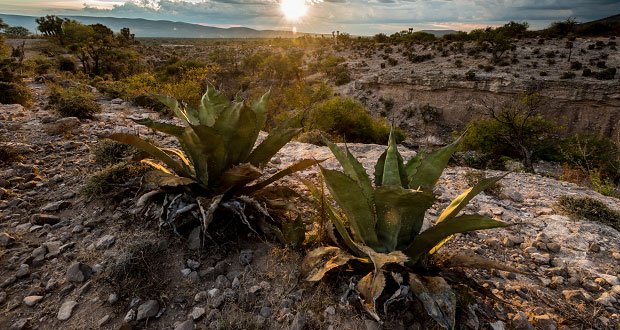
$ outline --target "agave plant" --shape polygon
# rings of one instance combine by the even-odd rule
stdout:
[[[285,176],[316,164],[317,160],[303,160],[288,167],[259,182],[249,185],[263,175],[261,170],[282,147],[301,131],[296,128],[288,128],[285,124],[273,130],[261,143],[254,147],[267,118],[267,107],[270,93],[268,92],[250,106],[239,100],[230,102],[225,95],[209,85],[197,109],[192,107],[169,96],[154,95],[164,104],[182,121],[185,126],[180,126],[148,119],[139,119],[134,121],[157,131],[174,136],[178,141],[182,150],[170,148],[160,148],[135,135],[120,133],[110,135],[108,138],[134,146],[162,162],[165,167],[148,159],[141,160],[157,169],[145,178],[161,186],[196,186],[201,195],[210,197],[210,203],[203,214],[203,225],[205,230],[215,209],[221,203],[233,196],[247,195],[257,191]]]
[[[459,213],[474,196],[502,178],[496,177],[483,180],[457,197],[440,215],[435,225],[425,231],[421,231],[425,213],[434,203],[433,189],[461,139],[424,157],[420,152],[406,163],[398,151],[393,134],[391,133],[387,150],[380,156],[375,167],[375,188],[365,170],[346,147],[344,151],[326,139],[324,140],[345,172],[321,168],[321,172],[328,190],[341,211],[332,206],[318,188],[308,181],[304,181],[315,198],[323,203],[328,218],[336,229],[347,251],[335,246],[317,248],[310,252],[304,260],[303,271],[308,281],[318,281],[329,271],[347,265],[353,260],[374,264],[374,270],[357,283],[357,289],[364,300],[364,306],[378,321],[377,301],[381,299],[385,308],[387,302],[382,295],[387,282],[405,285],[422,301],[428,313],[441,325],[447,328],[454,327],[454,313],[445,312],[454,309],[455,299],[449,298],[451,292],[441,277],[425,277],[415,274],[412,269],[423,267],[428,256],[434,253],[456,233],[507,226],[506,223],[478,215],[459,215]],[[394,272],[393,267],[403,270],[405,277]],[[436,290],[443,285],[449,290]],[[388,265],[393,265],[391,272],[386,270]]]

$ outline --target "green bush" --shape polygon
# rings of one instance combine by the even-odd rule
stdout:
[[[151,167],[141,163],[120,162],[112,165],[109,165],[103,169],[92,174],[87,184],[82,187],[82,192],[88,195],[101,195],[111,192],[121,186],[130,182],[131,180],[141,176],[152,169]]]
[[[571,79],[575,78],[576,74],[572,72],[564,72],[560,77],[560,79]]]
[[[100,105],[96,102],[92,100],[92,94],[82,90],[74,88],[64,90],[57,88],[50,88],[49,102],[49,106],[53,109],[60,115],[64,117],[91,118],[96,113],[101,111]]]
[[[109,96],[113,98],[129,99],[130,91],[126,84],[120,81],[112,81],[102,80],[94,84],[94,87],[101,93]]]
[[[0,81],[0,103],[5,104],[20,104],[26,107],[30,106],[32,103],[32,95],[29,88],[21,83],[17,82],[6,82]]]
[[[465,73],[465,79],[469,81],[472,81],[476,79],[476,73],[474,71],[470,70]]]
[[[320,104],[314,109],[310,115],[311,126],[325,132],[333,138],[343,141],[352,142],[385,144],[388,139],[390,132],[390,126],[386,120],[373,118],[361,103],[348,97],[344,98],[340,97],[335,97]],[[406,136],[400,129],[395,129],[395,136],[398,143],[402,142]]]
[[[71,57],[61,56],[57,58],[57,64],[58,70],[62,71],[71,72],[75,72],[77,67],[75,62]]]
[[[581,198],[570,196],[563,196],[559,198],[557,205],[561,211],[573,216],[603,223],[613,227],[617,230],[620,230],[620,212],[614,210],[608,207],[607,205],[600,201],[590,197],[581,197]]]

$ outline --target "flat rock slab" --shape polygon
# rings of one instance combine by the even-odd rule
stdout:
[[[57,315],[57,319],[63,321],[67,320],[71,317],[73,310],[78,304],[77,302],[73,301],[65,301],[61,306],[59,310]]]

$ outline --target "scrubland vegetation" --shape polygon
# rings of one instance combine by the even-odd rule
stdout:
[[[395,120],[402,110],[405,121],[417,118],[424,126],[440,125],[440,112],[431,104],[412,105],[405,110],[395,108],[395,98],[380,97],[376,103],[380,113],[373,115],[366,106],[370,102],[344,94],[344,87],[374,83],[356,81],[349,56],[357,56],[359,67],[369,66],[365,61],[380,57],[379,71],[403,65],[403,61],[423,65],[437,57],[462,56],[450,64],[466,73],[450,78],[474,85],[482,75],[523,61],[514,55],[517,39],[540,44],[551,38],[567,39],[563,52],[533,53],[544,67],[566,62],[559,79],[568,81],[585,77],[603,81],[617,79],[616,67],[608,67],[602,55],[591,63],[571,61],[575,38],[614,35],[620,27],[610,23],[578,25],[572,20],[555,23],[542,31],[530,31],[525,21],[438,37],[428,33],[408,31],[359,38],[342,32],[329,38],[305,35],[292,39],[248,40],[172,40],[136,39],[127,28],[116,33],[102,24],[88,25],[50,15],[37,20],[40,31],[48,41],[38,54],[26,57],[23,43],[0,57],[0,103],[33,106],[33,96],[25,80],[45,83],[47,106],[56,116],[96,121],[101,110],[100,99],[128,102],[157,114],[132,121],[157,133],[156,140],[128,131],[109,134],[92,146],[94,170],[80,192],[92,199],[137,197],[141,209],[131,216],[158,219],[160,229],[186,240],[198,237],[198,244],[224,244],[253,235],[279,240],[282,244],[306,254],[301,267],[303,279],[315,283],[344,269],[340,276],[357,275],[348,290],[356,295],[359,309],[378,322],[389,321],[394,302],[405,303],[435,326],[455,328],[455,315],[466,310],[459,304],[473,293],[495,297],[486,286],[479,285],[470,274],[452,269],[462,267],[527,273],[506,263],[479,258],[471,259],[463,253],[440,259],[437,252],[447,243],[460,246],[455,234],[510,226],[493,216],[502,213],[459,213],[478,208],[467,204],[479,193],[498,198],[510,187],[500,184],[505,175],[487,177],[483,169],[533,173],[540,160],[563,165],[562,179],[585,185],[606,196],[620,197],[620,139],[591,132],[567,133],[564,118],[548,118],[542,114],[549,101],[536,87],[500,104],[485,104],[471,121],[452,134],[455,139],[445,147],[421,146]],[[149,244],[142,247],[124,246],[126,254],[114,263],[108,279],[114,283],[125,281],[138,289],[137,274],[152,277],[140,252],[162,252]],[[566,197],[560,199],[556,207],[571,216],[599,221],[618,229],[618,213],[595,199]],[[292,140],[328,147],[343,171],[323,167],[325,158],[307,158],[275,169],[276,154]],[[441,212],[436,206],[439,179],[450,161],[473,168],[463,177],[470,188],[450,200],[441,195]],[[278,184],[304,171],[316,171],[317,177],[302,180],[317,217],[308,219],[289,199],[296,193]],[[388,145],[374,165],[374,179],[367,174],[361,159],[334,142]],[[28,38],[28,30],[0,25],[8,38]],[[397,148],[401,143],[418,148],[418,153],[406,161]],[[478,68],[463,67],[465,58],[484,58]],[[616,50],[615,42],[593,43],[593,48]],[[0,151],[4,163],[16,162],[20,157]],[[426,217],[433,218],[433,226],[422,229]],[[548,77],[547,71],[535,69],[537,76]],[[469,289],[455,293],[450,286]],[[403,293],[403,286],[414,293]]]

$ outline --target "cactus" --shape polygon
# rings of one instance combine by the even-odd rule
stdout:
[[[324,141],[342,166],[344,172],[322,168],[321,172],[328,189],[342,213],[329,203],[317,187],[305,181],[314,198],[320,200],[326,207],[327,218],[331,221],[352,254],[345,252],[323,247],[309,253],[304,262],[304,272],[308,281],[318,281],[330,270],[343,266],[353,259],[374,264],[375,270],[358,284],[358,290],[365,299],[368,311],[379,321],[378,315],[375,311],[375,302],[382,293],[386,280],[393,273],[384,271],[385,264],[396,264],[407,270],[424,266],[424,261],[456,233],[507,226],[506,223],[477,215],[458,215],[468,202],[479,193],[502,178],[496,177],[483,180],[459,196],[441,213],[435,225],[426,231],[420,232],[426,211],[433,205],[434,199],[433,189],[452,155],[456,150],[461,139],[424,157],[421,152],[405,163],[397,148],[392,130],[387,150],[380,156],[375,167],[375,188],[363,167],[347,149],[343,150],[326,139]],[[453,327],[453,321],[435,319],[446,328]],[[406,271],[411,282],[415,280],[417,275]]]

